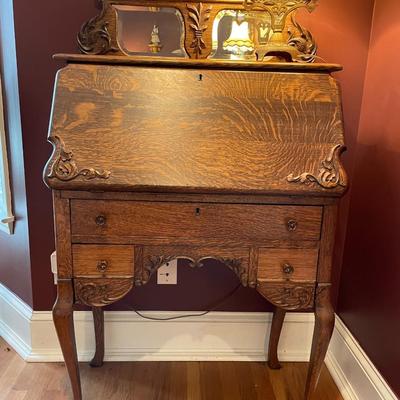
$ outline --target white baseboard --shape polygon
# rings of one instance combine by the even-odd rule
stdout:
[[[186,361],[190,360],[225,361],[264,361],[269,337],[270,323],[273,316],[269,313],[242,313],[213,312],[204,316],[161,322],[146,320],[131,312],[105,312],[105,361]],[[53,324],[51,312],[35,312],[5,287],[0,284],[0,335],[28,362],[54,362],[63,360]],[[326,363],[345,400],[396,400],[396,397],[338,317]],[[279,356],[282,361],[307,361],[309,357],[314,321],[313,314],[289,313],[286,318],[279,346]],[[92,316],[90,312],[75,312],[75,327],[79,360],[84,361],[90,360],[95,349]],[[145,314],[154,317],[165,318],[186,313],[158,312],[146,312]]]
[[[335,329],[325,362],[340,391],[345,400],[397,400],[398,398],[391,389],[363,350],[360,345],[344,324],[339,317],[336,317]]]

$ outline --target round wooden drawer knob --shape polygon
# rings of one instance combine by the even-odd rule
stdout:
[[[104,260],[100,261],[99,261],[97,265],[97,269],[101,272],[105,272],[107,270],[108,266],[108,262]]]
[[[282,267],[283,271],[286,275],[290,275],[294,273],[294,267],[289,264],[284,264]]]
[[[298,225],[297,221],[292,219],[287,221],[287,227],[288,231],[290,231],[291,232],[296,230]]]
[[[96,217],[95,221],[96,225],[100,226],[104,226],[106,223],[106,217],[102,215],[100,215]]]

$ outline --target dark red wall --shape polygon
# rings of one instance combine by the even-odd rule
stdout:
[[[326,61],[343,64],[344,70],[336,75],[341,84],[343,96],[343,106],[345,122],[346,143],[348,150],[343,156],[344,164],[351,180],[354,165],[355,149],[359,126],[359,121],[368,53],[372,19],[374,0],[321,0],[320,4],[312,14],[303,11],[301,17],[317,39],[319,46],[318,54]],[[338,290],[346,230],[350,191],[341,202],[334,258],[333,283],[333,302],[336,303]]]
[[[6,128],[8,151],[8,158],[10,170],[11,189],[13,194],[13,210],[16,220],[14,236],[0,231],[0,282],[9,288],[23,300],[32,306],[32,293],[29,249],[28,222],[26,202],[22,137],[19,115],[18,82],[16,68],[15,46],[12,22],[12,0],[2,0],[0,4],[0,31],[2,70]]]
[[[33,305],[36,310],[49,310],[54,300],[55,292],[50,271],[49,257],[54,248],[50,194],[43,184],[41,179],[42,169],[51,152],[51,147],[46,142],[46,138],[54,78],[58,65],[51,60],[51,55],[56,52],[75,52],[75,37],[81,24],[96,12],[93,0],[72,0],[66,1],[42,0],[39,7],[26,0],[14,0],[15,19],[23,133],[29,219],[30,248],[33,285]],[[320,44],[320,55],[328,61],[342,63],[346,70],[338,76],[343,86],[346,125],[349,147],[353,150],[356,139],[369,40],[373,0],[324,0],[312,17],[305,14],[302,17],[310,28]],[[179,278],[180,284],[176,287],[158,287],[153,284],[134,292],[127,301],[142,309],[193,309],[204,308],[215,300],[219,294],[230,291],[235,282],[233,274],[213,263],[210,267],[195,271],[181,268]],[[260,311],[268,309],[266,303],[251,291],[242,288],[222,309]],[[339,233],[337,265],[340,266],[343,229]],[[352,150],[345,161],[352,170]],[[211,277],[211,268],[219,271]],[[346,206],[341,220],[345,223]]]
[[[34,3],[28,0],[14,0],[15,31],[18,68],[26,182],[26,191],[28,203],[30,250],[33,292],[33,305],[35,310],[47,310],[51,309],[55,293],[51,275],[49,258],[54,248],[53,224],[51,194],[42,181],[42,175],[43,167],[51,152],[51,147],[46,141],[55,73],[60,66],[51,59],[52,54],[62,51],[76,52],[75,38],[82,21],[97,13],[93,1],[71,0],[65,1],[43,0]]]
[[[400,0],[377,0],[375,11],[358,140],[347,236],[344,257],[339,306],[340,316],[356,337],[373,362],[383,374],[396,392],[400,396],[400,344],[400,246],[399,236],[400,220],[400,77],[398,64],[399,56],[394,49],[398,44],[400,33]]]

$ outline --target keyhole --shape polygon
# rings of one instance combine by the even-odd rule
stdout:
[[[203,75],[201,74],[199,74],[199,81],[203,81]]]
[[[200,208],[196,208],[195,212],[196,216],[200,216],[200,212],[201,212]]]

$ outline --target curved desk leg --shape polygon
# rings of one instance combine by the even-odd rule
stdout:
[[[315,324],[309,369],[308,374],[305,393],[305,400],[310,400],[315,392],[321,372],[326,354],[333,331],[334,325],[334,311],[331,304],[330,293],[330,284],[321,284],[317,287],[315,310]]]
[[[104,355],[104,315],[103,308],[99,307],[92,307],[94,326],[96,346],[95,354],[93,358],[90,363],[90,367],[100,367],[103,365]]]
[[[69,376],[73,392],[74,400],[82,400],[81,385],[80,381],[78,360],[77,356],[75,338],[73,315],[73,299],[74,301],[72,281],[73,280],[67,279],[65,280],[59,280],[57,288],[58,294],[56,302],[53,308],[53,318],[58,337],[62,351]]]
[[[277,352],[279,341],[286,312],[283,308],[275,307],[272,321],[270,337],[269,341],[268,362],[268,366],[272,369],[280,369],[281,367],[278,359]]]

